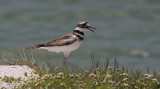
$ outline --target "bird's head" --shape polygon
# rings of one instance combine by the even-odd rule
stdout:
[[[84,21],[79,21],[81,22],[77,23],[75,30],[79,30],[81,32],[86,32],[90,30],[90,31],[94,32],[93,28],[94,30],[95,28],[91,26],[89,26],[88,22]]]

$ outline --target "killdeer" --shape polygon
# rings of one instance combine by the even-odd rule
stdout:
[[[96,29],[93,27],[89,26],[88,22],[84,21],[80,21],[76,26],[76,27],[73,32],[70,33],[62,36],[50,42],[45,43],[41,44],[33,45],[26,48],[27,49],[45,49],[49,51],[58,53],[62,52],[64,53],[64,57],[63,64],[65,70],[66,67],[66,61],[70,53],[75,50],[78,49],[81,44],[82,41],[84,36],[84,32],[86,32],[90,30],[90,31],[95,32],[91,29]]]

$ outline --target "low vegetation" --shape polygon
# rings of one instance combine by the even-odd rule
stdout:
[[[109,59],[110,58],[107,58],[104,64],[99,64],[100,60],[95,58],[92,54],[91,58],[92,64],[90,68],[91,69],[86,70],[82,69],[75,65],[69,62],[68,61],[68,66],[72,67],[71,68],[70,70],[62,70],[55,66],[53,67],[51,66],[47,63],[41,63],[40,61],[36,60],[37,57],[32,55],[34,54],[32,52],[31,54],[26,56],[25,50],[20,51],[19,49],[17,54],[13,54],[15,53],[11,51],[9,52],[10,56],[9,55],[1,54],[1,56],[3,59],[3,61],[9,65],[27,65],[34,69],[33,73],[39,75],[37,76],[27,76],[27,73],[23,74],[29,79],[25,80],[24,80],[20,78],[16,79],[12,77],[8,77],[6,76],[0,79],[3,81],[11,83],[16,84],[15,89],[156,89],[160,88],[160,74],[156,72],[152,72],[150,75],[150,71],[148,67],[147,72],[148,73],[141,73],[143,72],[139,68],[135,68],[134,66],[130,68],[126,68],[123,66],[119,66],[119,64],[116,59],[113,64],[110,64]],[[36,52],[35,55],[37,55]]]

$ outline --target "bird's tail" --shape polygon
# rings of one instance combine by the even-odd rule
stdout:
[[[25,49],[36,49],[44,46],[44,44],[37,44],[39,45],[34,45],[26,47]]]
[[[35,49],[40,48],[34,45],[33,46],[29,46],[24,49]]]

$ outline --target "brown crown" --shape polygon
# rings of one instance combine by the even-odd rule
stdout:
[[[81,21],[75,26],[78,27],[83,28],[87,28],[88,27],[87,23],[89,23],[85,21]]]

